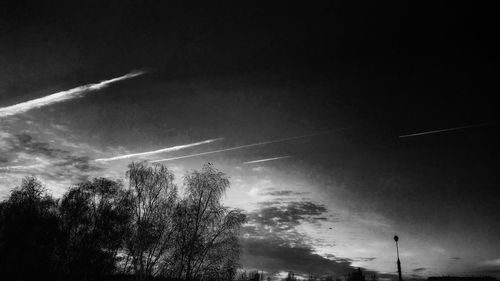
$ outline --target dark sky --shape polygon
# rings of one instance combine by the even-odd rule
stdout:
[[[276,1],[191,2],[157,1],[92,1],[78,2],[11,1],[0,5],[0,192],[3,197],[26,173],[37,175],[58,195],[71,183],[95,175],[123,178],[128,161],[171,158],[290,137],[329,132],[314,136],[162,162],[176,172],[180,181],[184,172],[210,160],[231,177],[232,188],[226,199],[229,205],[247,210],[250,220],[242,234],[243,266],[273,273],[290,270],[306,274],[310,272],[342,274],[358,266],[387,275],[395,272],[392,235],[400,234],[403,272],[407,276],[490,274],[498,276],[500,269],[499,147],[497,87],[497,18],[492,7],[475,5],[349,3],[329,1],[280,2]],[[6,114],[11,106],[91,83],[107,80],[140,70],[145,73],[56,103],[52,101],[31,110]],[[217,138],[223,139],[185,149],[113,161],[93,161]],[[405,138],[400,135],[485,123],[485,126]],[[289,157],[266,162],[248,163],[244,162],[285,156]]]

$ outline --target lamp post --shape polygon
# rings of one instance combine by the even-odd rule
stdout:
[[[398,271],[399,281],[403,281],[402,278],[401,269],[401,265],[399,257],[399,253],[398,244],[399,237],[396,235],[395,237],[394,235],[395,244],[396,242],[397,256],[397,265]]]

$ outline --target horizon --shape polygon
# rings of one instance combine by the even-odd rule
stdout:
[[[359,268],[382,279],[397,279],[396,254],[393,235],[400,236],[399,251],[404,279],[425,279],[432,276],[500,276],[499,136],[499,117],[495,78],[497,68],[494,17],[486,7],[367,4],[357,6],[339,2],[288,3],[280,2],[202,3],[105,2],[42,3],[26,1],[6,4],[0,15],[0,198],[4,201],[25,176],[34,175],[58,198],[76,183],[96,177],[124,180],[128,163],[140,161],[163,164],[174,173],[178,187],[182,187],[183,176],[209,162],[228,175],[231,185],[224,198],[224,205],[244,210],[248,219],[240,234],[242,269],[283,275],[290,271],[306,276],[310,274],[343,276]]]

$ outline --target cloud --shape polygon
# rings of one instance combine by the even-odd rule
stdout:
[[[328,211],[323,205],[319,205],[308,201],[292,202],[272,201],[260,202],[261,208],[254,212],[248,214],[248,224],[244,228],[244,233],[249,237],[254,237],[278,240],[285,239],[290,244],[307,244],[308,237],[297,231],[296,227],[305,221],[313,223],[317,221],[313,218]]]
[[[262,172],[266,170],[265,168],[261,166],[256,166],[258,167],[254,167],[253,166],[252,171],[257,172]]]
[[[421,267],[422,268],[417,268],[413,269],[413,272],[417,272],[415,273],[421,272],[427,270],[427,268]]]
[[[31,100],[17,104],[1,108],[0,109],[0,118],[15,115],[26,112],[32,109],[38,108],[80,97],[87,93],[99,90],[104,88],[111,84],[145,74],[145,71],[135,71],[125,75],[111,79],[102,81],[98,83],[84,85],[64,91],[59,92],[43,97]]]
[[[313,273],[321,275],[327,274],[341,276],[353,270],[350,260],[339,258],[331,254],[323,256],[316,253],[311,244],[311,239],[305,234],[298,231],[298,227],[303,222],[313,222],[317,219],[321,219],[320,215],[326,213],[327,209],[322,205],[309,201],[293,201],[289,202],[277,201],[260,202],[260,208],[248,215],[248,223],[243,227],[242,236],[242,242],[243,252],[242,263],[245,268],[252,269],[260,269],[272,273],[287,271],[292,271],[298,274],[306,274]]]
[[[367,257],[365,258],[359,258],[360,261],[372,261],[377,259],[374,257]]]
[[[56,147],[52,144],[34,139],[31,135],[24,133],[23,134],[13,135],[9,138],[5,138],[6,147],[2,149],[2,153],[7,161],[10,165],[0,166],[0,172],[4,174],[21,175],[32,174],[47,179],[45,180],[60,181],[62,179],[66,181],[87,179],[90,173],[96,172],[102,170],[99,167],[92,165],[89,157],[75,154],[64,149]]]
[[[291,271],[296,273],[307,274],[312,273],[322,275],[329,275],[342,276],[354,270],[350,261],[343,259],[338,259],[334,260],[320,256],[313,251],[312,248],[304,245],[294,247],[283,243],[267,239],[251,239],[242,239],[243,252],[242,263],[245,267],[264,270],[268,272]]]
[[[280,190],[278,191],[271,191],[264,193],[264,195],[277,196],[289,196],[304,195],[309,193],[311,192],[299,192],[288,190]]]
[[[254,217],[253,220],[263,224],[272,225],[282,224],[295,225],[299,224],[301,221],[309,218],[309,216],[313,216],[320,215],[326,212],[327,210],[323,205],[319,205],[312,202],[306,202],[290,202],[278,205],[266,207],[260,210],[258,216]]]
[[[480,262],[480,265],[485,266],[500,266],[500,258],[496,258],[498,259],[487,260]]]
[[[360,257],[355,260],[343,257],[327,251],[319,245],[317,237],[310,236],[304,227],[307,228],[329,218],[329,210],[323,205],[307,199],[302,199],[295,201],[279,198],[268,201],[260,202],[257,209],[247,214],[248,222],[243,228],[241,237],[242,253],[241,264],[247,270],[264,270],[269,275],[276,275],[290,270],[299,276],[308,276],[308,274],[314,274],[318,276],[332,275],[336,277],[344,277],[358,268],[352,264],[359,261],[372,262],[377,258],[370,256]],[[273,191],[275,196],[293,195],[297,192],[286,190]],[[377,274],[381,280],[393,280],[394,274]],[[370,276],[376,272],[363,269],[364,276]],[[330,244],[335,242],[329,240]]]
[[[63,154],[67,154],[67,151],[52,147],[49,143],[45,142],[39,141],[34,140],[32,136],[26,133],[24,133],[15,135],[15,139],[10,139],[10,150],[16,152],[23,152],[28,153],[34,155],[39,155],[46,156],[51,158],[55,158]]]
[[[126,159],[134,157],[145,156],[168,152],[177,151],[179,150],[210,143],[224,139],[222,138],[218,138],[214,139],[211,139],[203,141],[187,144],[170,147],[152,151],[138,153],[122,155],[109,158],[103,158],[97,159],[94,161],[102,162],[106,162],[110,161]]]
[[[23,171],[28,170],[35,168],[41,167],[44,165],[40,164],[35,164],[31,165],[20,165],[8,166],[4,166],[0,167],[0,171],[15,171],[19,170]]]

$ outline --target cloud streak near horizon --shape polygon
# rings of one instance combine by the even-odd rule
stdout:
[[[94,161],[101,162],[106,162],[110,161],[126,159],[134,157],[144,156],[157,154],[167,152],[175,151],[205,144],[211,143],[217,141],[223,140],[223,138],[214,138],[216,139],[211,139],[203,141],[188,144],[180,145],[175,146],[161,149],[152,151],[137,153],[123,155],[107,158],[103,158],[97,159]]]
[[[34,164],[32,165],[22,165],[10,166],[6,166],[0,167],[0,171],[5,171],[22,170],[36,168],[44,166],[41,164]]]
[[[293,156],[288,155],[287,156],[283,156],[279,157],[268,158],[256,160],[251,161],[243,162],[243,164],[251,164],[265,162],[278,160],[285,159],[292,157]]]
[[[102,89],[113,83],[133,78],[147,73],[146,71],[134,71],[127,74],[114,78],[102,81],[98,83],[88,84],[81,86],[76,87],[68,90],[62,91],[46,96],[9,106],[0,108],[0,118],[20,114],[36,108],[38,108],[50,105],[83,96],[84,94]]]

